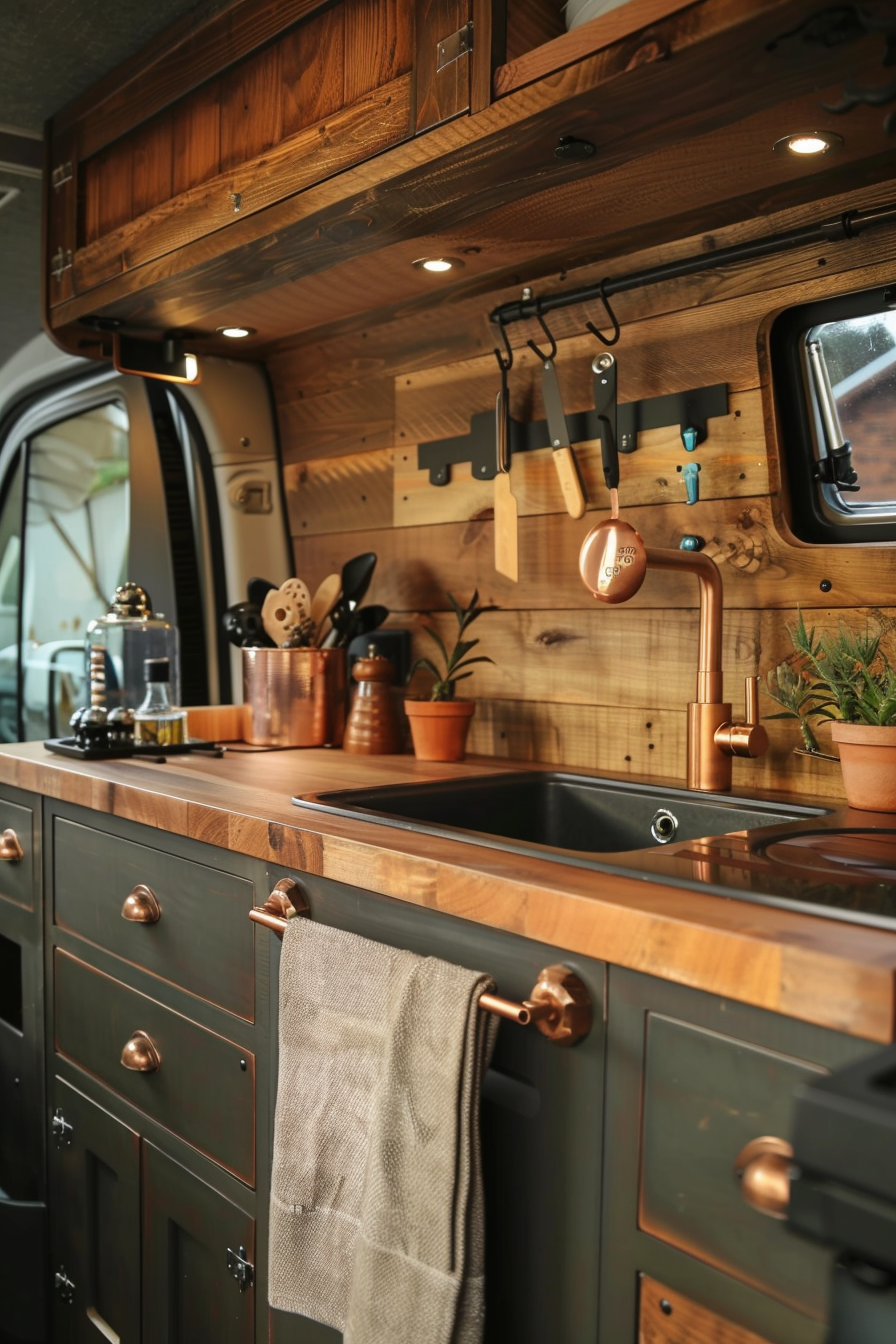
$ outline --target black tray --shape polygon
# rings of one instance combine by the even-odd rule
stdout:
[[[222,757],[225,749],[217,743],[191,738],[187,742],[163,747],[147,744],[126,743],[113,746],[84,746],[72,737],[44,740],[45,749],[58,754],[82,760],[105,760],[135,758],[148,758],[160,763],[169,755],[185,754],[196,751],[205,751]]]

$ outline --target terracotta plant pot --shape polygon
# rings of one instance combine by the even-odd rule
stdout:
[[[456,699],[451,701],[405,700],[405,708],[410,724],[414,752],[418,759],[430,761],[459,761],[464,759],[467,736],[472,716],[475,710],[475,701]]]
[[[848,805],[856,809],[883,812],[896,812],[896,726],[880,726],[834,721],[831,726],[832,740],[839,744],[842,776]]]

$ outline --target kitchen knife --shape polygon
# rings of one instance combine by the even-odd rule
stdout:
[[[518,580],[518,505],[511,488],[511,457],[509,433],[509,411],[506,389],[503,385],[496,398],[496,427],[497,471],[494,484],[495,569],[516,583]]]
[[[584,515],[586,507],[585,495],[575,456],[570,443],[567,425],[555,368],[551,358],[543,361],[543,395],[554,462],[567,510],[570,516],[577,519]]]

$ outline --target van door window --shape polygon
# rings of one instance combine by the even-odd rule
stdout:
[[[25,544],[21,566],[21,736],[26,739],[65,735],[73,708],[84,703],[84,639],[87,622],[107,609],[110,594],[125,580],[129,537],[129,429],[126,407],[114,399],[35,432],[26,445]]]

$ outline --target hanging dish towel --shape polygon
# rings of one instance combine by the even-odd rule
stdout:
[[[344,1331],[344,1344],[472,1344],[481,1339],[484,1319],[484,1219],[478,1130],[480,1087],[494,1044],[499,1021],[476,1005],[490,982],[486,975],[387,946],[301,918],[288,922],[280,967],[279,1069],[270,1211],[269,1301],[276,1308],[297,1312]]]

